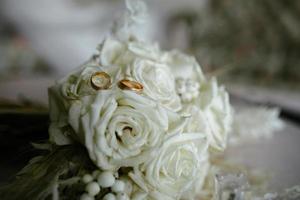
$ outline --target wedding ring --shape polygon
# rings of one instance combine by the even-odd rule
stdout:
[[[95,90],[108,89],[111,84],[111,78],[107,73],[103,72],[95,72],[91,77],[91,84],[92,86]]]
[[[141,92],[143,89],[143,85],[135,81],[133,81],[126,79],[124,79],[118,82],[120,83],[118,85],[120,89],[125,90],[131,90],[137,92]]]

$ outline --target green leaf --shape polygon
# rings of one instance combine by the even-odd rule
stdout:
[[[65,180],[80,176],[88,171],[95,169],[94,165],[91,161],[86,151],[82,146],[78,145],[66,145],[64,146],[55,146],[52,151],[48,154],[44,156],[35,157],[30,161],[28,165],[23,168],[18,174],[15,180],[11,183],[5,186],[0,188],[0,195],[2,200],[21,200],[19,199],[28,200],[42,200],[47,198],[51,196],[53,191],[55,191],[55,187],[59,186],[62,181],[63,184]],[[72,184],[76,184],[76,181],[73,181]],[[65,185],[62,187],[66,187]]]

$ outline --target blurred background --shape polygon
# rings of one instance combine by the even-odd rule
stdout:
[[[149,39],[160,43],[162,49],[171,49],[176,48],[190,54],[194,54],[201,65],[204,72],[210,76],[217,76],[221,83],[226,85],[234,101],[242,101],[255,105],[277,106],[282,110],[281,115],[287,121],[287,128],[271,140],[253,144],[245,145],[242,150],[228,149],[231,157],[250,166],[258,167],[265,170],[272,169],[275,177],[270,186],[277,190],[300,182],[300,161],[298,157],[300,137],[299,125],[300,121],[300,1],[290,0],[254,0],[250,1],[240,0],[150,0],[148,4],[150,17],[147,26],[143,27]],[[120,0],[0,0],[0,161],[0,183],[7,180],[34,154],[30,146],[29,141],[40,141],[47,138],[47,88],[63,75],[86,61],[95,50],[96,46],[109,31],[113,21],[124,12],[124,2]],[[262,149],[260,153],[254,150]]]

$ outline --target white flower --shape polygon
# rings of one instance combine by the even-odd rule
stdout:
[[[200,95],[197,101],[198,106],[204,111],[206,120],[210,130],[208,137],[210,142],[211,150],[224,151],[226,147],[228,139],[228,135],[231,131],[232,119],[232,110],[231,106],[229,102],[229,98],[228,94],[223,87],[218,87],[216,80],[213,78],[202,86],[200,90]]]
[[[116,25],[114,34],[106,38],[98,49],[98,54],[94,55],[88,62],[74,72],[70,74],[49,89],[50,118],[51,122],[49,130],[51,141],[59,145],[75,142],[83,144],[86,148],[90,158],[100,170],[108,171],[113,181],[112,173],[127,177],[123,183],[112,190],[123,193],[116,194],[117,198],[146,199],[193,199],[201,189],[209,167],[209,149],[216,150],[224,150],[226,143],[231,121],[231,109],[229,104],[228,95],[224,89],[218,86],[215,80],[206,80],[195,58],[176,51],[162,52],[156,44],[149,44],[138,39],[138,34],[132,32],[133,25],[141,20],[139,11],[143,9],[143,4],[135,4],[128,1],[127,6],[129,11],[124,22]],[[103,181],[104,175],[99,178],[100,183],[106,185]],[[121,84],[129,82],[133,84],[126,87]],[[139,90],[134,92],[133,87],[139,85]]]
[[[71,105],[68,116],[69,123],[75,132],[75,138],[85,145],[89,153],[90,157],[95,163],[99,167],[103,169],[117,169],[122,166],[135,166],[146,161],[152,157],[165,136],[177,131],[178,125],[184,122],[178,114],[169,111],[161,107],[154,102],[133,92],[127,91],[100,91],[96,95],[83,97],[81,101],[76,101]]]
[[[112,28],[112,32],[114,36],[121,40],[128,40],[133,37],[141,39],[146,38],[147,38],[147,31],[149,27],[147,26],[139,26],[142,24],[147,24],[147,18],[148,18],[146,5],[143,1],[137,0],[126,0],[126,3],[127,11],[123,16],[122,15],[118,21],[115,21],[114,25]]]
[[[208,169],[207,152],[207,141],[205,135],[197,134],[178,134],[171,137],[163,143],[161,148],[156,157],[139,167],[134,169],[134,172],[130,173],[129,175],[137,185],[145,191],[149,195],[149,199],[170,199],[191,198],[195,195],[197,190],[201,190],[202,185]]]
[[[183,111],[184,115],[189,116],[188,121],[184,130],[186,132],[192,132],[205,133],[208,138],[211,150],[216,151],[224,151],[226,147],[228,140],[228,135],[231,131],[232,119],[232,109],[229,100],[228,94],[223,87],[218,87],[216,80],[214,79],[202,83],[199,92],[199,96],[190,103],[185,105]]]
[[[204,76],[200,67],[194,57],[192,57],[176,51],[173,51],[165,55],[165,60],[171,67],[171,69],[177,81],[177,91],[181,98],[184,105],[183,111],[186,115],[190,115],[191,117],[187,126],[194,126],[193,130],[204,131],[210,142],[211,150],[223,151],[226,147],[232,121],[232,110],[229,101],[228,94],[223,87],[218,85],[214,77],[208,81]],[[192,93],[187,90],[190,81],[193,85],[197,85],[197,87],[192,87]]]
[[[204,76],[202,72],[201,68],[194,57],[185,54],[175,50],[172,51],[168,52],[167,52],[162,56],[162,60],[169,66],[176,80],[177,79],[179,78],[184,79],[188,79],[197,81],[200,85],[205,80]]]
[[[187,122],[185,127],[184,128],[184,132],[187,133],[196,133],[209,135],[210,131],[209,125],[208,125],[206,117],[205,112],[195,105],[187,105],[183,110],[184,115],[187,116]]]
[[[73,73],[72,74],[61,81],[61,93],[63,97],[69,101],[70,100],[78,99],[79,97],[94,94],[97,92],[91,87],[90,82],[91,75],[95,72],[103,70],[98,66],[94,65],[90,65],[92,66],[84,66],[84,68],[83,69],[79,69],[77,72]]]
[[[175,90],[175,82],[174,78],[171,73],[170,69],[167,65],[155,62],[150,60],[140,59],[136,59],[131,66],[127,68],[126,75],[141,83],[144,87],[143,93],[147,96],[155,100],[158,100],[161,104],[174,111],[177,111],[181,109],[181,105],[179,97]]]
[[[157,61],[160,59],[160,55],[161,53],[157,45],[150,44],[143,42],[134,40],[125,42],[121,41],[116,38],[112,37],[107,37],[103,42],[98,48],[100,57],[99,62],[100,65],[106,67],[118,65],[120,67],[125,67],[130,64],[137,58],[149,59],[150,60]]]
[[[58,144],[62,145],[67,144],[72,142],[70,139],[69,135],[73,134],[73,130],[69,126],[68,113],[71,105],[85,96],[96,95],[97,91],[91,85],[91,76],[96,72],[103,71],[109,74],[113,81],[118,78],[117,76],[118,74],[115,68],[104,68],[91,61],[85,64],[74,71],[59,81],[53,86],[48,90],[49,96],[50,117],[51,123],[49,129],[50,140]]]
[[[162,62],[162,54],[157,45],[151,45],[138,41],[132,41],[125,43],[113,38],[107,38],[104,42],[100,49],[100,64],[104,66],[119,66],[119,67],[123,73],[123,78],[130,79],[138,82],[144,86],[143,95],[147,96],[159,102],[163,105],[172,110],[177,111],[181,109],[181,105],[179,97],[175,89],[175,80],[172,74],[169,66]]]

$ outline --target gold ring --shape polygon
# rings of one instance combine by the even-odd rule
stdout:
[[[91,77],[91,86],[96,90],[104,89],[108,89],[111,84],[111,78],[107,73],[103,72],[95,72]]]
[[[120,83],[118,84],[119,88],[121,88],[123,90],[131,90],[137,92],[141,92],[143,89],[143,85],[135,81],[133,81],[126,79],[124,79],[118,82]]]

